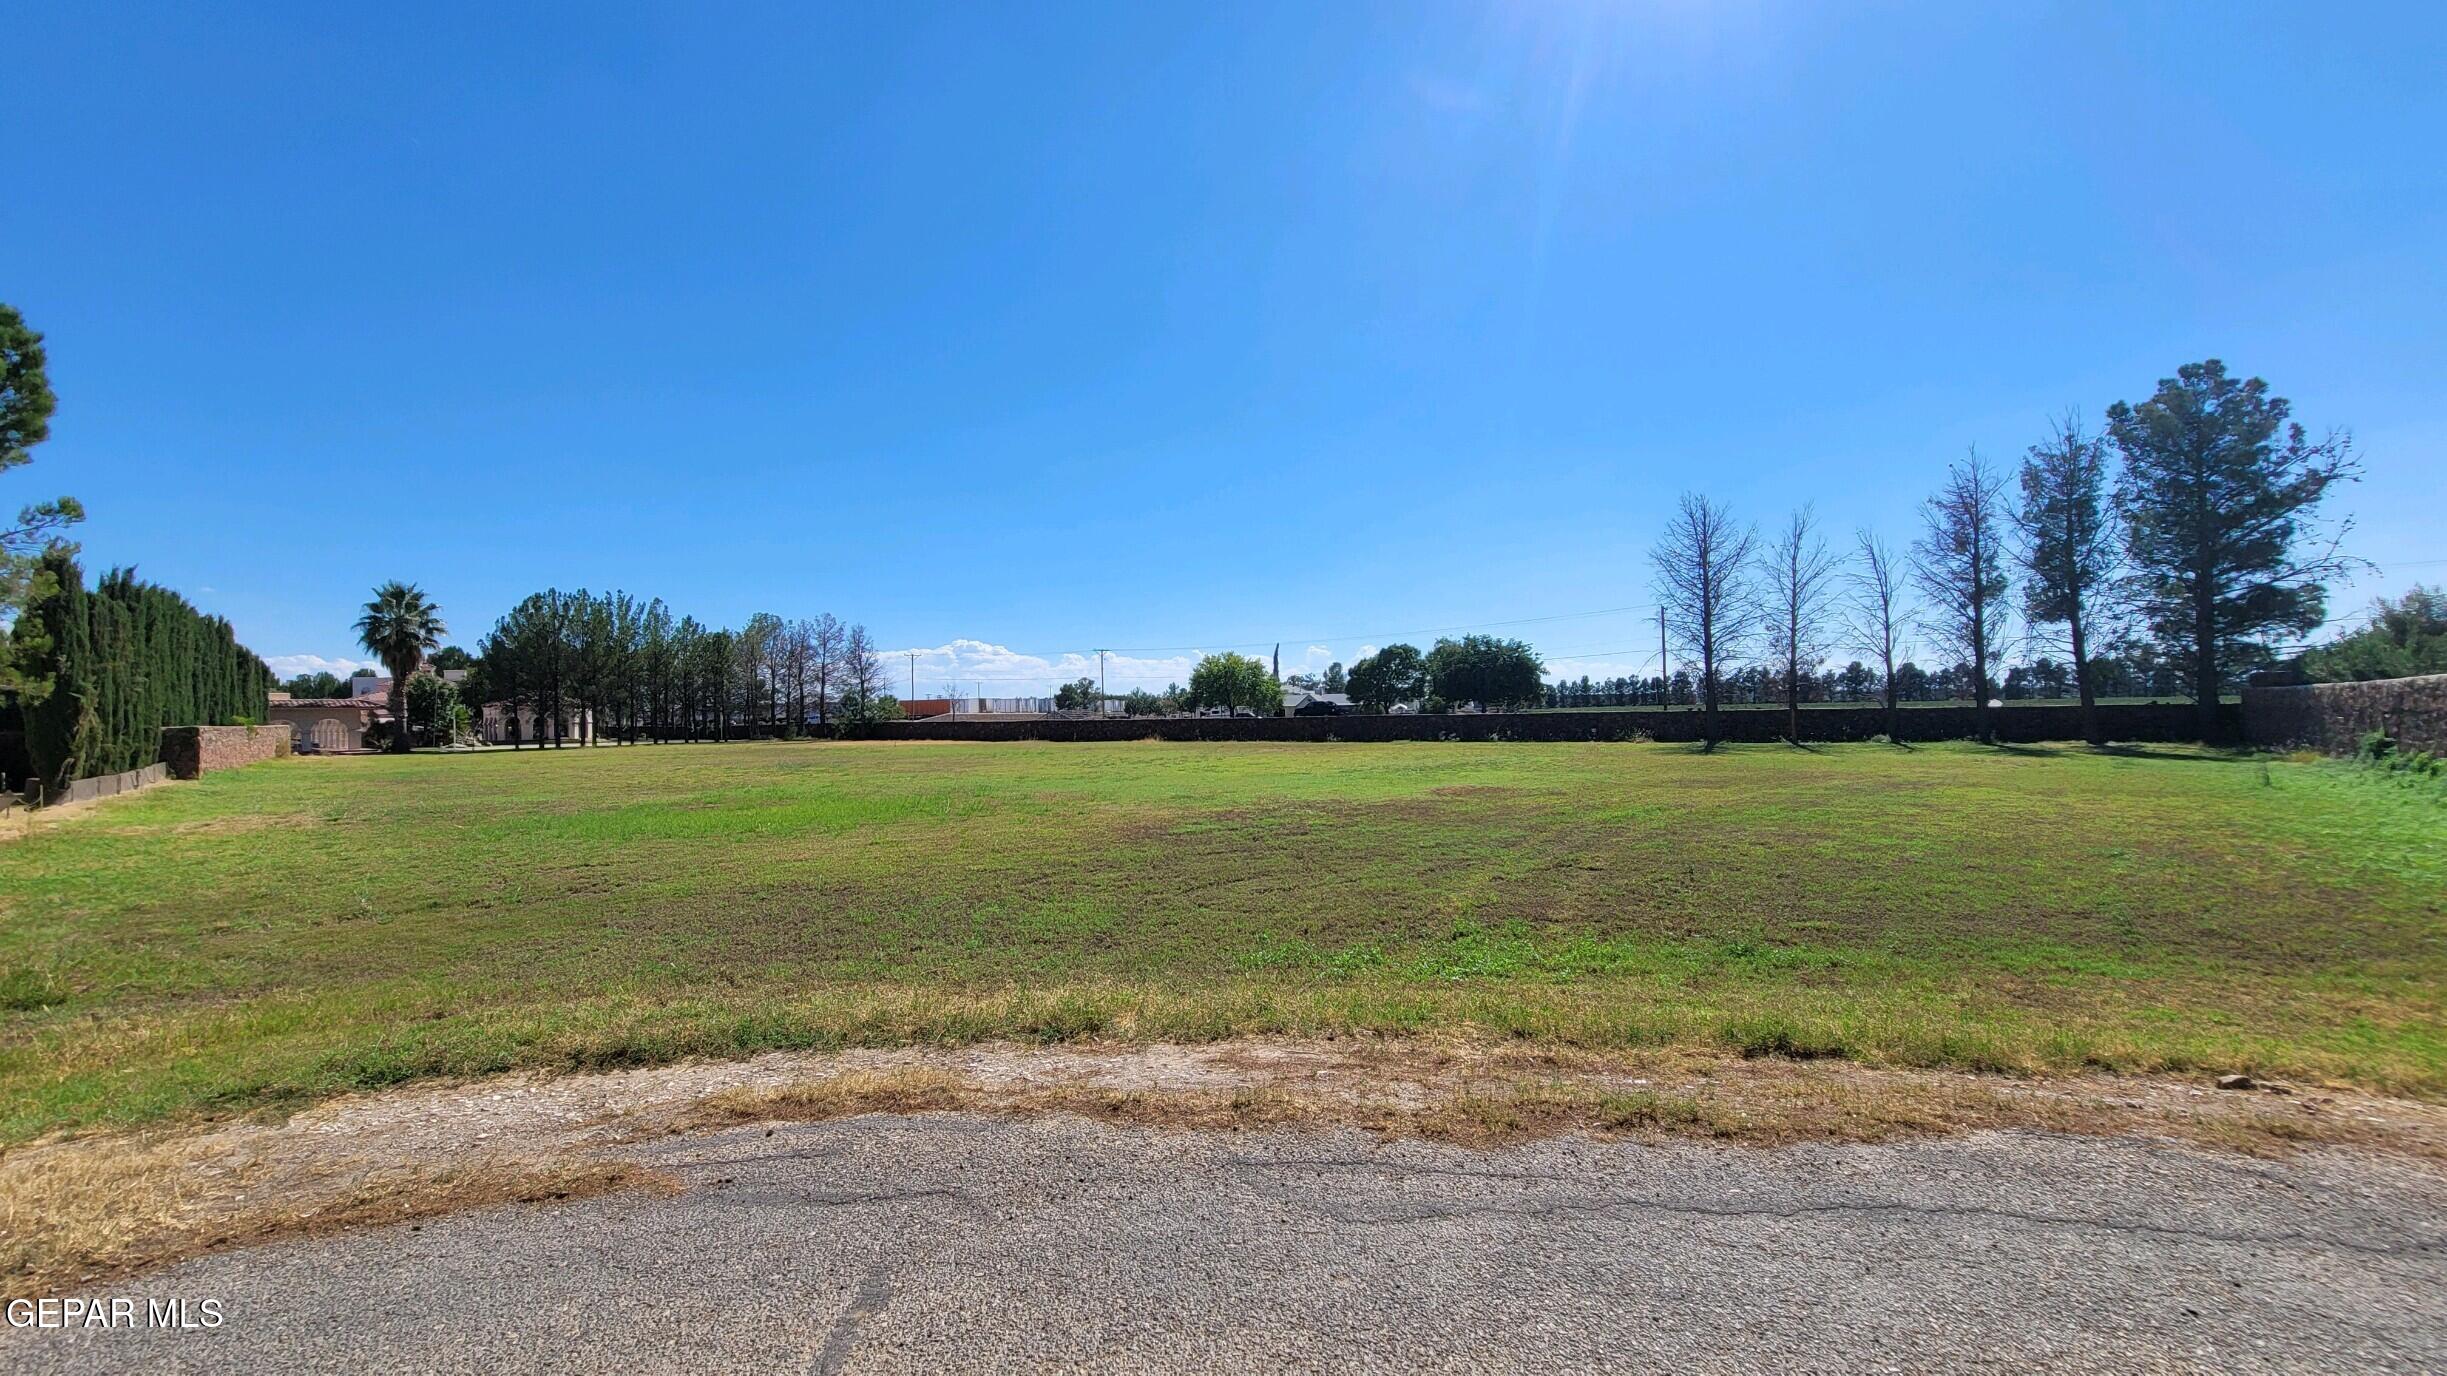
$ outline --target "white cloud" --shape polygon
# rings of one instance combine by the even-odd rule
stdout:
[[[1092,653],[1068,652],[1051,657],[1027,654],[991,642],[962,638],[934,647],[906,647],[881,652],[892,692],[909,695],[914,655],[916,697],[963,696],[1008,697],[1049,695],[1062,683],[1099,676],[1098,657]],[[1121,694],[1137,687],[1157,691],[1173,683],[1186,683],[1200,655],[1185,652],[1160,658],[1115,654],[1105,657],[1104,680],[1108,691]]]
[[[265,657],[265,661],[277,678],[285,680],[303,674],[326,672],[345,678],[369,662],[363,657],[334,658],[311,654],[289,654]]]

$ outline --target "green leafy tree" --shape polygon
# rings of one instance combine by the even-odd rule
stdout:
[[[387,666],[395,689],[403,689],[427,653],[439,647],[445,628],[437,608],[418,587],[394,581],[379,586],[356,624],[361,646]],[[394,732],[392,750],[404,753],[408,748],[410,732]],[[392,705],[395,717],[402,708],[401,697],[395,694]]]
[[[42,336],[27,326],[16,308],[0,302],[0,473],[31,463],[31,448],[46,438],[57,400],[47,381],[47,360]],[[76,499],[66,496],[22,506],[13,525],[0,525],[0,618],[16,612],[32,589],[39,553],[58,539],[58,532],[83,519],[83,509]],[[8,669],[6,657],[0,657],[0,676]]]
[[[1201,706],[1218,706],[1235,711],[1243,707],[1255,710],[1260,715],[1275,715],[1281,710],[1282,688],[1264,662],[1238,653],[1226,652],[1203,657],[1193,670],[1189,687],[1190,697]]]
[[[2236,380],[2214,359],[2182,367],[2143,404],[2118,403],[2107,412],[2108,435],[2124,459],[2113,500],[2132,573],[2127,586],[2154,642],[2175,665],[2199,709],[2202,736],[2218,735],[2220,692],[2236,674],[2271,661],[2266,639],[2272,632],[2306,633],[2325,618],[2325,583],[2355,565],[2338,550],[2348,525],[2323,533],[2315,518],[2331,486],[2359,475],[2349,438],[2336,431],[2315,444],[2261,379]]]
[[[2447,590],[2417,585],[2396,601],[2378,599],[2368,623],[2359,631],[2303,655],[2302,668],[2309,677],[2320,682],[2359,681],[2447,673]]]
[[[456,720],[462,711],[459,687],[430,672],[417,672],[408,681],[403,695],[405,718],[410,737],[446,743],[453,739]]]
[[[1543,663],[1524,641],[1481,635],[1468,635],[1459,640],[1439,639],[1424,660],[1431,694],[1453,704],[1476,703],[1491,711],[1534,706],[1544,699]]]
[[[1055,695],[1055,705],[1058,710],[1071,711],[1092,710],[1100,704],[1101,696],[1093,679],[1084,676],[1075,681],[1060,685]]]
[[[473,667],[475,656],[469,651],[457,645],[444,645],[429,656],[428,662],[435,671],[467,670]]]
[[[295,676],[283,683],[280,688],[295,698],[308,699],[336,698],[348,696],[348,682],[327,671],[316,671]]]
[[[1417,647],[1397,642],[1361,659],[1349,670],[1348,691],[1355,700],[1374,711],[1383,712],[1400,702],[1420,700],[1426,693],[1426,672],[1424,658]]]
[[[1340,694],[1348,692],[1348,676],[1344,665],[1338,661],[1330,663],[1322,679],[1323,691]]]

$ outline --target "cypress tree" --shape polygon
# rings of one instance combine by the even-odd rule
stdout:
[[[56,549],[43,555],[38,589],[14,633],[28,752],[36,777],[50,793],[77,779],[142,767],[158,759],[160,729],[173,725],[229,724],[261,720],[273,680],[268,667],[237,641],[227,622],[201,614],[172,590],[138,582],[132,569],[111,569],[89,593],[72,555]]]

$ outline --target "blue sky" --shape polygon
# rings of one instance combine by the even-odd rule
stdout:
[[[1510,624],[1568,673],[1635,671],[1652,657],[1646,548],[1679,490],[1703,488],[1767,523],[1808,499],[1832,529],[1911,534],[1914,505],[1967,444],[2011,460],[2069,405],[2091,416],[2205,355],[2268,378],[2313,428],[2352,427],[2368,473],[2340,502],[2381,573],[2337,593],[2340,615],[2420,578],[2447,581],[2447,81],[2447,22],[2435,6],[1750,6],[1729,4],[814,6],[66,7],[5,1],[8,214],[0,217],[0,293],[48,334],[60,410],[34,467],[9,475],[0,502],[70,491],[88,502],[88,565],[127,562],[221,614],[279,668],[356,658],[347,625],[376,579],[423,583],[468,645],[521,594],[548,585],[630,588],[715,623],[834,610],[920,658],[918,689],[1022,693],[1118,647],[1116,683],[1174,677],[1194,649],[1283,644],[1286,670],[1437,628]]]

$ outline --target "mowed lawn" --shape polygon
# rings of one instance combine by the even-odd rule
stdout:
[[[1011,1038],[1209,1038],[1245,1033],[1449,1033],[1599,1047],[1673,1044],[2013,1071],[2082,1067],[2260,1071],[2447,1098],[2447,804],[2343,767],[2164,749],[2118,755],[2071,747],[1689,747],[1633,744],[1150,744],[760,744],[282,761],[106,803],[0,845],[0,1141],[62,1128],[286,1104],[424,1075],[627,1064],[786,1047]]]

